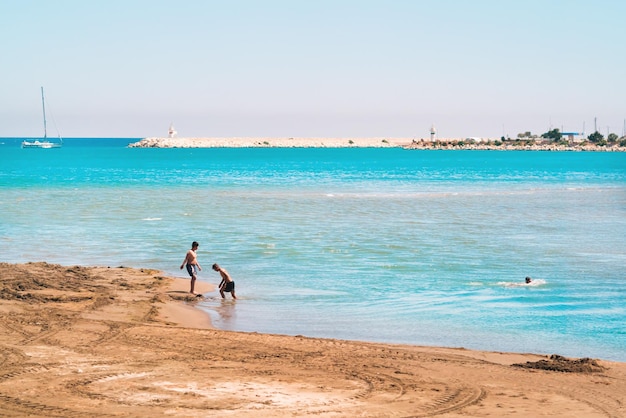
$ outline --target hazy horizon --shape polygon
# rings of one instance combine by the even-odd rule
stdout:
[[[551,129],[592,132],[624,134],[626,79],[623,75],[626,59],[620,49],[626,40],[622,19],[626,14],[626,1],[497,1],[493,0],[395,1],[350,0],[303,2],[279,1],[119,1],[98,2],[29,0],[0,3],[3,68],[0,107],[0,137],[42,136],[40,86],[45,86],[50,136],[56,134],[55,125],[63,137],[138,137],[165,136],[171,122],[182,137],[427,137],[433,123],[439,137],[515,137],[526,130],[539,135]]]

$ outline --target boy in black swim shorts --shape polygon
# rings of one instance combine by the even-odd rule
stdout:
[[[222,298],[225,298],[224,292],[230,292],[233,298],[237,300],[235,292],[235,283],[230,276],[226,270],[222,268],[216,263],[212,265],[213,270],[219,272],[222,278],[222,279],[218,287]]]
[[[186,266],[187,271],[191,278],[190,289],[190,293],[195,295],[194,289],[198,273],[198,270],[203,270],[197,260],[196,252],[199,246],[198,242],[194,241],[190,250],[187,252],[184,260],[180,267],[181,270]]]

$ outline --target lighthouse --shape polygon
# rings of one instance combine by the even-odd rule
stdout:
[[[170,126],[168,130],[168,137],[170,138],[174,138],[177,134],[177,132],[174,127],[173,124],[170,124]]]
[[[431,126],[430,133],[430,139],[432,143],[435,140],[436,136],[436,130],[434,124]]]

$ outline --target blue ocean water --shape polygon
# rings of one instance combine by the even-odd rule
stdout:
[[[179,267],[192,240],[199,240],[200,279],[217,285],[219,277],[209,266],[219,262],[235,279],[239,301],[222,300],[215,291],[201,305],[221,329],[503,351],[529,352],[626,361],[626,153],[487,151],[411,151],[399,149],[146,149],[126,148],[137,139],[65,139],[63,149],[21,149],[17,138],[0,138],[0,262],[46,261],[68,265],[101,265],[157,268],[172,276],[185,277]],[[529,285],[522,284],[526,275],[537,279]]]

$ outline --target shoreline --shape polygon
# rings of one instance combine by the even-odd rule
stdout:
[[[42,262],[21,264],[0,263],[0,362],[3,372],[0,377],[0,409],[8,416],[92,416],[113,415],[136,416],[199,416],[227,414],[255,417],[330,416],[447,416],[451,417],[548,415],[590,417],[621,416],[626,413],[626,363],[591,359],[568,359],[525,353],[490,352],[453,348],[376,343],[308,337],[226,331],[211,328],[209,315],[195,307],[196,297],[188,293],[189,279],[165,277],[157,270],[120,267],[93,267],[63,266]],[[195,284],[202,293],[215,292],[213,284],[199,281]]]
[[[399,148],[409,150],[480,150],[503,151],[557,151],[626,152],[626,147],[615,144],[610,144],[603,146],[587,142],[556,143],[549,140],[508,140],[502,143],[499,139],[447,138],[434,140],[426,139],[378,137],[366,138],[315,138],[293,137],[286,138],[276,137],[198,137],[180,138],[148,137],[128,145],[129,148]]]
[[[189,294],[189,279],[177,278],[170,278],[171,282],[167,287],[166,293],[170,299],[165,301],[163,306],[159,309],[159,318],[165,322],[188,328],[213,329],[211,318],[208,313],[196,307],[194,297]],[[195,287],[196,292],[203,294],[216,291],[216,286],[200,280],[196,280]]]

